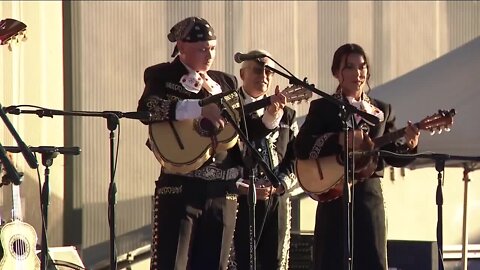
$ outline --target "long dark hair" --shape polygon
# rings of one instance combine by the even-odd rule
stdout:
[[[343,56],[345,56],[344,61],[344,67],[346,67],[348,56],[351,54],[359,54],[364,58],[367,69],[367,74],[366,83],[370,91],[369,79],[370,77],[370,67],[368,59],[365,52],[361,46],[357,44],[353,43],[348,43],[339,47],[335,52],[333,58],[331,69],[332,74],[334,75],[338,72],[340,72],[341,61]],[[340,90],[340,84],[336,88],[337,94]]]

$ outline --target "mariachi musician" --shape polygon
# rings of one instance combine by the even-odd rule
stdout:
[[[156,183],[154,209],[151,269],[226,269],[234,232],[237,203],[237,191],[236,182],[242,175],[242,157],[238,144],[225,151],[218,151],[199,168],[187,173],[179,173],[164,166]],[[158,64],[147,68],[144,74],[145,88],[138,104],[138,111],[149,111],[152,115],[152,119],[144,124],[165,123],[174,123],[196,119],[206,119],[218,129],[227,125],[217,104],[211,103],[201,107],[198,101],[210,96],[237,89],[237,79],[232,75],[209,69],[215,57],[217,43],[213,28],[204,18],[189,17],[174,25],[168,35],[169,42],[177,42],[172,57],[176,58],[171,62]],[[259,136],[265,136],[275,128],[278,123],[277,119],[256,119],[249,128],[250,133]],[[282,95],[270,97],[273,105],[283,101]],[[192,129],[177,132],[193,132]]]

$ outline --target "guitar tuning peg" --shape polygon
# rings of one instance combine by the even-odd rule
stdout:
[[[22,41],[26,41],[28,38],[26,34],[26,32],[22,32],[21,34],[22,38]]]
[[[440,128],[437,130],[438,134],[441,134],[442,133],[442,129]]]
[[[10,40],[8,43],[8,47],[7,45],[9,51],[11,52],[12,50],[12,46]]]
[[[443,129],[447,132],[450,132],[451,130],[452,129],[448,126]]]
[[[430,135],[434,135],[436,133],[435,130],[431,129],[430,130]]]

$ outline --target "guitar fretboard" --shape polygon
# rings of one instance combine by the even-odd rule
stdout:
[[[20,189],[19,185],[17,185],[11,184],[12,190],[12,199],[13,203],[12,212],[12,219],[15,220],[22,220],[22,209],[21,204]]]
[[[406,127],[403,128],[398,130],[390,133],[388,133],[380,137],[376,138],[373,140],[374,144],[377,149],[382,147],[390,143],[394,142],[399,139],[403,137],[405,134]],[[414,125],[418,128],[419,128],[419,124],[417,123],[415,124]]]
[[[270,98],[264,98],[255,102],[244,105],[244,109],[246,115],[247,114],[257,111],[259,109],[269,106],[271,103]]]

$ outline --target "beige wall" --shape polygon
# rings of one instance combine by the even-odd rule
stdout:
[[[0,66],[2,71],[0,77],[0,102],[5,106],[27,104],[56,109],[63,109],[63,70],[61,1],[1,1],[0,6],[0,19],[11,18],[21,21],[27,25],[27,41],[13,44],[11,52],[4,46],[0,47]],[[13,125],[26,144],[32,146],[64,146],[63,139],[63,118],[58,116],[51,118],[46,117],[42,118],[30,114],[8,115]],[[64,157],[60,155],[54,160],[50,170],[50,187],[51,191],[48,226],[48,242],[50,246],[58,246],[63,244],[63,185],[66,180],[63,175],[64,165]],[[14,160],[18,170],[24,172],[25,176],[21,185],[21,194],[23,205],[25,221],[33,225],[37,232],[39,240],[41,237],[41,221],[39,197],[39,181],[36,171],[28,167],[21,154],[14,154]],[[11,206],[11,189],[5,185],[0,192],[0,205],[3,218],[9,220]],[[2,123],[0,127],[0,140],[3,146],[17,146],[16,142]],[[37,154],[42,184],[44,179],[44,168],[41,155]],[[29,111],[34,108],[22,108]]]
[[[393,182],[388,169],[384,181],[384,187],[388,217],[388,233],[390,239],[436,240],[437,210],[436,200],[438,179],[436,169],[424,169],[406,170],[403,178],[400,169],[395,169]],[[480,240],[480,224],[476,221],[480,220],[480,171],[469,172],[468,192],[465,194],[465,184],[462,168],[451,168],[447,167],[443,175],[444,177],[442,189],[443,195],[443,237],[445,245],[461,244],[462,238],[462,227],[464,219],[467,219],[469,243],[479,244]],[[463,213],[464,199],[466,195],[468,199],[467,206],[468,212],[465,217]]]

